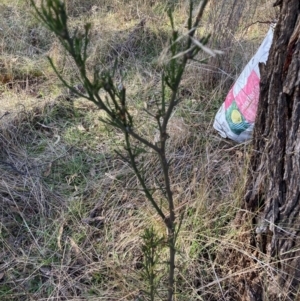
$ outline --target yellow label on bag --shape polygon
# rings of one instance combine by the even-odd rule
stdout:
[[[231,118],[232,122],[235,124],[241,123],[242,121],[242,117],[239,111],[235,109],[233,111],[232,109]]]

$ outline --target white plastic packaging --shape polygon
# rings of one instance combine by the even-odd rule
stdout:
[[[230,90],[224,102],[216,114],[213,126],[219,133],[222,137],[226,138],[227,137],[235,141],[240,143],[245,141],[251,139],[259,100],[259,86],[260,80],[259,63],[266,63],[273,38],[273,28],[271,27],[262,43],[256,53],[245,67],[236,81]]]

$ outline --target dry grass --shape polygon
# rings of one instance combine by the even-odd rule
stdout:
[[[37,108],[23,113],[4,124],[1,134],[1,166],[2,170],[1,191],[2,198],[1,225],[1,246],[5,255],[2,266],[5,276],[2,291],[2,300],[20,296],[20,300],[40,297],[49,300],[72,300],[76,297],[88,296],[106,300],[131,300],[144,286],[139,265],[141,260],[140,236],[146,226],[153,225],[159,233],[164,234],[164,225],[143,196],[136,190],[137,184],[134,175],[127,165],[111,153],[111,149],[117,146],[107,138],[107,132],[101,133],[102,125],[94,122],[99,113],[84,103],[73,112],[60,105],[49,103],[43,109]],[[173,161],[172,170],[173,191],[176,196],[176,214],[184,212],[185,216],[179,240],[178,270],[181,280],[177,290],[184,292],[181,300],[188,300],[196,291],[198,280],[205,284],[212,279],[210,263],[206,257],[216,249],[214,237],[225,234],[227,224],[238,205],[238,200],[234,197],[236,174],[243,174],[242,163],[235,159],[244,155],[243,147],[234,147],[211,135],[211,130],[193,120],[174,116],[170,124],[170,157]],[[160,172],[155,168],[157,161],[150,155],[144,158],[149,171],[149,182],[153,182]],[[193,116],[192,105],[181,108],[181,113]]]
[[[68,101],[71,96],[61,87],[47,64],[45,56],[50,54],[66,76],[72,76],[76,85],[76,76],[72,63],[52,36],[33,19],[26,0],[1,3],[0,16],[0,77],[0,100],[2,105],[0,112],[0,203],[0,300],[148,300],[143,291],[146,287],[141,268],[142,257],[141,238],[144,229],[152,225],[161,236],[165,234],[164,225],[138,188],[137,181],[129,166],[114,154],[113,150],[122,147],[121,134],[103,126],[98,120],[100,112],[93,106],[81,100]],[[219,269],[214,262],[217,250],[224,245],[241,248],[235,240],[236,230],[230,229],[229,224],[239,207],[243,189],[248,151],[248,145],[235,145],[218,137],[212,129],[212,119],[227,92],[224,88],[238,73],[243,65],[251,56],[266,28],[249,33],[243,30],[232,32],[228,51],[225,56],[230,68],[225,70],[215,62],[213,66],[193,62],[187,68],[180,93],[184,100],[178,107],[170,122],[169,156],[172,161],[171,176],[177,214],[185,213],[178,241],[176,300],[232,300],[233,288],[218,282]],[[92,22],[94,30],[90,47],[91,55],[89,63],[110,66],[118,56],[132,107],[141,123],[140,131],[152,139],[156,133],[153,124],[143,122],[146,117],[141,109],[146,105],[150,109],[159,90],[160,77],[159,54],[166,44],[169,26],[161,1],[84,1],[67,1],[73,27],[87,20]],[[148,183],[155,186],[160,173],[157,167],[157,160],[151,153],[143,155],[141,162],[147,170]],[[159,295],[162,299],[166,293],[165,264],[167,254],[161,252]],[[186,5],[178,4],[175,13],[179,29],[184,30]],[[216,71],[223,76],[214,78],[206,75]],[[241,29],[245,25],[240,16],[238,23]],[[205,20],[202,31],[209,28]],[[7,110],[10,114],[2,117]],[[222,49],[222,41],[218,40]]]

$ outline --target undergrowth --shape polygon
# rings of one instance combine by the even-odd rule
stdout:
[[[50,55],[66,75],[71,77],[75,69],[70,59],[48,32],[35,21],[27,1],[3,1],[0,11],[0,82],[0,170],[0,300],[148,300],[143,292],[148,290],[143,267],[143,229],[152,227],[161,236],[165,234],[164,225],[143,194],[136,189],[137,181],[129,165],[112,152],[120,144],[119,133],[99,122],[102,113],[82,99],[77,99],[59,84],[45,59],[45,55]],[[234,244],[234,232],[229,226],[239,205],[242,191],[247,160],[247,145],[235,145],[218,137],[212,129],[212,119],[227,92],[226,88],[250,57],[266,31],[252,25],[251,30],[233,32],[234,38],[224,60],[231,57],[231,67],[224,72],[222,66],[193,62],[188,65],[180,94],[185,101],[178,106],[170,121],[168,146],[172,164],[170,169],[177,214],[185,212],[178,242],[176,300],[230,300],[232,289],[218,282],[218,268],[214,264],[216,251],[223,244]],[[120,60],[131,102],[138,109],[151,108],[159,91],[160,53],[165,48],[169,24],[161,1],[86,1],[75,1],[68,1],[68,7],[74,29],[81,21],[91,20],[94,28],[91,44],[91,66],[97,61],[108,67],[113,65],[116,57]],[[173,0],[175,6],[175,23],[183,28],[187,6]],[[158,159],[148,155],[144,164],[154,171],[149,177],[154,178]],[[154,141],[157,134],[151,124],[145,124],[140,130]],[[162,253],[156,269],[159,275],[164,275],[166,254]],[[260,18],[261,10],[251,19]],[[209,28],[204,20],[202,31]],[[240,22],[241,29],[248,25]],[[212,78],[207,74],[218,74]],[[158,284],[159,291],[165,289]]]

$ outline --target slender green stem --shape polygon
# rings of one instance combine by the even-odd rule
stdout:
[[[67,23],[68,19],[65,8],[65,4],[59,0],[41,0],[41,8],[37,7],[34,0],[30,0],[38,17],[59,39],[61,43],[73,59],[79,72],[80,79],[86,91],[87,95],[76,90],[59,72],[51,59],[50,63],[56,74],[63,84],[76,94],[93,102],[106,113],[108,117],[101,120],[122,131],[124,135],[125,147],[128,157],[120,156],[130,164],[138,180],[143,192],[165,224],[168,231],[167,240],[169,250],[168,275],[168,292],[167,301],[173,301],[175,281],[175,269],[176,241],[182,219],[176,228],[176,220],[169,168],[170,163],[167,157],[167,142],[168,136],[167,129],[169,121],[175,108],[179,104],[178,93],[180,84],[188,61],[196,56],[200,49],[193,37],[201,19],[208,0],[202,0],[194,23],[192,21],[193,1],[190,0],[190,11],[188,25],[187,41],[183,51],[180,49],[178,33],[175,29],[174,20],[170,9],[169,15],[173,31],[169,50],[172,58],[165,67],[162,74],[161,89],[161,103],[157,102],[158,114],[147,113],[156,120],[160,135],[159,143],[153,143],[140,135],[134,126],[133,118],[127,106],[125,88],[118,89],[113,80],[113,75],[104,72],[100,73],[95,68],[93,80],[89,79],[89,74],[87,67],[89,36],[91,25],[85,24],[83,35],[76,30],[71,35]],[[132,143],[132,139],[155,152],[159,159],[164,184],[158,184],[168,203],[168,216],[163,212],[161,204],[153,197],[154,192],[148,186],[144,178],[144,171],[142,166],[135,160],[140,151]],[[154,242],[150,240],[149,266],[146,270],[149,279],[151,300],[154,301],[155,291],[155,274],[153,269],[155,264],[155,253]],[[105,91],[108,96],[103,98],[98,94],[101,89]],[[199,41],[205,44],[209,38],[205,37]],[[168,86],[171,91],[171,96],[167,97]]]

